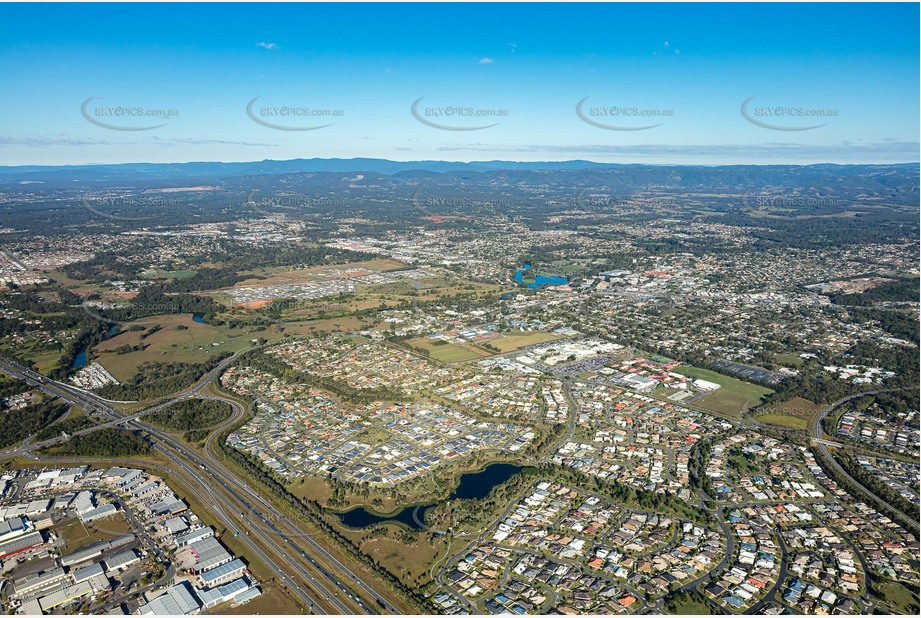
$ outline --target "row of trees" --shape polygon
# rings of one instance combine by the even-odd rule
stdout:
[[[48,426],[63,415],[67,409],[66,405],[53,401],[44,401],[16,411],[10,411],[0,414],[0,449],[17,443]]]
[[[859,483],[870,490],[887,504],[916,519],[921,519],[921,512],[918,505],[912,503],[887,484],[861,466],[855,458],[847,453],[836,449],[832,451],[832,455],[845,471]]]
[[[672,515],[700,523],[709,523],[713,517],[707,510],[701,510],[670,495],[643,490],[615,481],[599,478],[570,468],[553,464],[543,464],[535,468],[524,469],[543,478],[549,478],[602,495],[619,504],[638,509]]]
[[[188,399],[175,403],[168,407],[146,415],[145,420],[169,429],[182,430],[193,430],[211,427],[226,420],[232,414],[232,407],[224,401],[205,399]]]
[[[841,475],[836,468],[829,465],[824,457],[817,457],[816,460],[828,476],[840,486],[847,489],[852,487],[852,483]],[[895,509],[888,503],[878,497],[870,500],[875,508],[895,521],[899,521],[898,516],[900,512]],[[917,537],[918,535],[918,529],[911,531]],[[863,500],[864,496],[861,494],[859,499]]]
[[[131,353],[137,351],[143,351],[148,346],[145,344],[141,344],[133,345],[125,344],[120,346],[114,350],[117,355],[121,355]]]
[[[86,435],[75,436],[60,444],[42,450],[46,454],[56,456],[104,457],[124,457],[149,454],[152,448],[150,442],[138,432],[114,428],[106,428]]]
[[[204,429],[195,429],[184,432],[183,439],[190,444],[200,444],[204,442],[210,434],[212,430]]]
[[[706,466],[711,456],[713,444],[717,437],[698,441],[693,447],[690,455],[688,468],[689,472],[689,479],[691,486],[703,491],[706,495],[712,498],[716,497],[709,478],[706,474]]]

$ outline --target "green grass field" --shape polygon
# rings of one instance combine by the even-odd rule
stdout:
[[[776,362],[789,367],[799,367],[803,365],[804,361],[798,354],[791,353],[789,354],[775,354],[774,358]]]
[[[772,405],[764,409],[765,414],[755,417],[758,421],[776,426],[800,429],[808,427],[814,422],[815,416],[824,406],[797,396],[789,400]]]
[[[17,355],[21,358],[27,359],[35,364],[37,371],[46,375],[59,366],[63,355],[63,350],[56,350],[43,348],[35,344],[28,344],[28,345],[9,348],[9,356]],[[7,346],[0,346],[0,353],[2,353]]]
[[[240,276],[252,276],[240,282],[237,286],[256,285],[276,285],[306,280],[318,280],[335,276],[334,271],[344,268],[362,268],[375,271],[385,272],[405,268],[406,264],[397,260],[389,258],[380,258],[371,260],[335,265],[319,265],[298,269],[293,269],[287,266],[281,266],[262,268],[239,272]]]
[[[709,604],[691,597],[690,599],[678,601],[672,606],[666,606],[665,609],[670,613],[676,615],[708,615],[712,614]]]
[[[897,614],[914,615],[918,615],[919,605],[919,598],[917,593],[913,593],[905,586],[896,582],[886,582],[873,586],[885,595],[885,603]]]
[[[535,331],[533,332],[521,332],[503,333],[501,337],[489,342],[503,353],[509,352],[525,346],[552,341],[562,337],[543,331]]]
[[[131,532],[130,524],[122,519],[106,520],[85,524],[78,519],[74,518],[57,527],[56,531],[64,541],[61,547],[61,555],[67,555],[98,541],[111,539],[123,534]]]
[[[572,262],[568,260],[556,260],[548,264],[546,270],[566,276],[570,276],[585,271],[586,267]]]
[[[214,355],[223,352],[235,352],[252,344],[251,340],[260,335],[241,329],[233,329],[194,322],[191,314],[184,314],[146,318],[140,322],[149,329],[156,322],[162,329],[141,340],[142,331],[130,332],[126,328],[114,337],[94,347],[90,354],[90,359],[98,361],[120,381],[128,380],[144,362],[178,362],[195,363],[202,362]],[[121,346],[143,344],[147,346],[145,350],[119,354],[114,351]]]
[[[806,419],[780,414],[767,414],[756,417],[758,421],[769,425],[773,425],[786,428],[803,429],[808,426],[808,422]]]
[[[191,270],[177,270],[175,271],[154,271],[147,273],[142,273],[143,277],[151,279],[171,279],[188,278],[194,276],[197,271]]]
[[[438,537],[433,545],[429,545],[425,540],[425,535],[419,534],[417,543],[405,544],[395,540],[380,536],[367,541],[361,545],[361,550],[373,558],[408,585],[413,585],[415,578],[420,577],[427,579],[429,570],[432,563],[444,554],[446,547],[444,537]]]
[[[691,405],[717,414],[737,417],[760,404],[763,398],[773,392],[771,389],[720,374],[716,372],[686,365],[681,365],[673,371],[695,379],[701,379],[719,384],[721,388],[715,392],[696,399]]]
[[[87,288],[92,286],[84,281],[73,279],[69,277],[64,273],[56,270],[52,270],[45,273],[49,278],[56,282],[73,291],[74,290]]]
[[[230,603],[218,607],[215,613],[222,615],[290,615],[303,614],[304,612],[277,584],[260,582],[260,588],[264,594],[243,605],[232,607]]]
[[[322,505],[325,505],[328,499],[332,496],[332,492],[325,480],[314,476],[303,476],[292,482],[288,490],[295,496],[299,498],[306,498],[317,502]]]
[[[429,351],[429,357],[435,360],[446,363],[452,363],[476,359],[486,356],[485,352],[479,353],[475,350],[467,347],[450,343],[440,345],[436,345],[441,341],[423,337],[407,340],[408,344],[414,348]]]

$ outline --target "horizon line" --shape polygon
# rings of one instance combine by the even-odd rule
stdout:
[[[867,161],[840,163],[831,161],[758,163],[676,163],[622,162],[609,162],[586,159],[541,159],[537,160],[493,159],[454,160],[448,159],[410,159],[404,160],[374,157],[299,157],[287,159],[208,160],[162,161],[141,161],[72,163],[54,164],[26,163],[15,165],[0,165],[0,169],[37,168],[59,168],[96,167],[127,165],[182,165],[205,164],[289,163],[299,161],[341,161],[345,162],[361,160],[402,164],[427,163],[469,165],[491,163],[525,164],[530,165],[574,163],[583,163],[600,166],[688,167],[767,167],[776,166],[799,167],[824,166],[858,166],[875,165],[888,166],[921,165],[921,159],[902,161]]]

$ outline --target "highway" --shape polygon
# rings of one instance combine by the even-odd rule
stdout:
[[[237,538],[259,560],[313,613],[323,614],[327,608],[338,614],[380,613],[372,604],[382,597],[359,576],[333,555],[302,528],[304,522],[291,520],[223,463],[215,451],[215,440],[224,428],[240,421],[246,414],[246,408],[236,400],[218,395],[202,394],[205,388],[229,365],[237,359],[236,355],[223,360],[188,389],[139,412],[124,416],[108,402],[81,389],[49,379],[0,356],[0,369],[48,393],[108,419],[96,426],[76,433],[85,434],[107,427],[120,425],[143,431],[155,442],[155,447],[171,465],[201,487],[200,496],[229,530],[249,531]],[[230,418],[212,430],[201,452],[167,432],[143,422],[143,416],[191,397],[226,401],[235,410]],[[856,489],[875,502],[880,499],[845,472],[828,451],[829,442],[822,437],[821,420],[844,403],[861,397],[887,391],[877,390],[845,397],[823,408],[813,421],[812,434],[816,449],[829,465]],[[25,442],[0,454],[0,459],[34,456],[33,451],[59,443],[67,439],[63,436],[37,443]],[[712,572],[718,572],[732,555],[733,539],[721,517],[717,505],[715,515],[728,543],[721,562]],[[896,518],[910,529],[917,530],[917,523],[900,512]],[[567,403],[571,405],[570,424],[564,438],[572,431],[572,419],[576,410],[567,391]],[[381,609],[387,614],[400,612],[385,601]],[[694,588],[704,578],[697,578],[680,589]],[[444,585],[446,564],[437,576]]]
[[[268,546],[276,549],[279,556],[270,559],[246,534],[239,537],[311,610],[321,613],[319,602],[300,587],[278,564],[285,564],[324,596],[323,604],[330,604],[337,613],[378,613],[355,589],[377,601],[381,596],[363,580],[250,487],[213,455],[213,440],[219,431],[213,431],[207,442],[204,455],[171,435],[140,421],[142,415],[161,409],[181,400],[201,396],[201,392],[224,368],[235,360],[236,356],[223,360],[191,387],[164,402],[129,416],[123,416],[102,399],[72,386],[47,379],[7,359],[0,358],[0,370],[40,388],[50,394],[112,419],[97,426],[77,433],[84,434],[109,426],[123,425],[144,431],[153,438],[159,451],[200,485],[212,501],[211,505],[229,529],[246,529]],[[20,446],[0,453],[0,458],[32,456],[31,451],[64,441],[64,436],[42,442]],[[243,406],[233,399],[209,395],[205,398],[223,400],[233,406],[235,413],[224,425],[238,421],[245,413]],[[297,545],[295,537],[308,546],[310,551],[343,575],[333,574]],[[401,612],[382,599],[386,613],[396,614]],[[291,555],[282,549],[285,544],[292,549]],[[238,518],[237,513],[249,515]],[[308,571],[313,569],[318,577]]]
[[[124,416],[111,406],[109,402],[93,394],[73,386],[49,379],[10,360],[0,357],[0,370],[39,388],[54,397],[58,397],[85,409],[89,412],[94,412],[109,416],[111,420],[77,432],[71,435],[83,435],[97,431],[103,428],[126,424],[139,419],[145,415],[166,408],[181,400],[198,397],[201,392],[211,380],[236,359],[239,353],[220,362],[194,385],[185,391],[162,402],[132,415]],[[35,444],[25,443],[15,448],[0,453],[4,457],[27,455],[33,450],[50,446],[68,440],[63,435]]]
[[[866,396],[887,392],[899,391],[905,389],[883,389],[856,394],[842,398],[825,407],[817,414],[812,427],[812,437],[818,451],[829,466],[849,482],[852,488],[869,498],[873,502],[885,502],[870,490],[848,474],[828,451],[828,442],[822,438],[821,422],[823,418],[835,409],[847,402]],[[898,510],[893,505],[889,505],[893,511],[893,515],[906,529],[914,531],[917,536],[920,527],[916,519]]]
[[[321,614],[325,613],[307,593],[285,572],[279,568],[275,567],[275,561],[270,557],[255,543],[251,539],[244,536],[238,539],[246,545],[253,555],[259,557],[271,571],[275,572],[278,580],[282,582],[301,599],[305,606],[310,608],[314,613]],[[214,502],[208,506],[223,520],[228,521],[229,517],[217,502],[208,483],[199,478],[194,479],[201,489],[200,497],[207,495],[211,496]],[[167,474],[176,474],[177,470],[169,467],[150,463],[146,461],[120,458],[119,464],[149,469],[153,468]],[[168,457],[186,477],[195,477],[195,468],[190,467],[181,460],[173,457]],[[42,461],[55,461],[70,462],[77,461],[84,462],[93,460],[86,458],[60,458],[45,456]]]
[[[294,556],[281,551],[281,559],[291,562],[299,559],[307,562],[337,588],[333,592],[316,579],[304,573],[308,580],[326,594],[332,603],[339,606],[340,613],[355,613],[344,607],[337,597],[347,599],[366,613],[377,613],[370,605],[361,600],[351,586],[360,589],[374,598],[378,597],[376,592],[319,544],[306,534],[265,499],[241,480],[206,448],[204,456],[169,434],[145,425],[143,429],[161,441],[161,448],[167,456],[180,455],[199,467],[198,473],[212,477],[212,489],[215,483],[235,500],[239,512],[247,514],[240,519],[242,527],[290,547],[294,550]],[[349,576],[349,584],[334,576],[296,544],[293,537],[307,544],[319,556]],[[213,432],[206,446],[213,446],[213,438],[219,432]],[[242,405],[232,400],[224,400],[242,409]],[[396,613],[396,609],[388,606],[389,611]]]

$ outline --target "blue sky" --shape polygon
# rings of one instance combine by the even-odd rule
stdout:
[[[311,4],[186,4],[0,5],[0,165],[286,159],[301,157],[378,157],[399,160],[590,160],[625,163],[741,163],[898,162],[919,161],[919,5],[907,4]],[[139,110],[172,112],[169,118],[147,117]],[[300,115],[278,115],[279,108],[295,108]],[[460,115],[457,109],[478,111],[481,116]],[[277,129],[325,126],[310,131]]]

